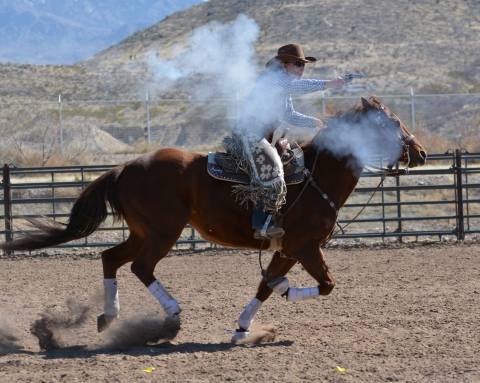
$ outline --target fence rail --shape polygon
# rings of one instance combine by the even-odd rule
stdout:
[[[364,172],[357,187],[340,213],[339,226],[349,225],[345,232],[336,232],[333,239],[337,242],[364,239],[385,240],[389,238],[401,241],[408,237],[418,240],[419,236],[440,239],[448,237],[464,240],[468,236],[480,233],[480,153],[469,153],[456,150],[447,153],[430,155],[427,166],[411,170],[408,175],[385,178],[381,183],[381,187],[377,188],[382,176],[377,172]],[[19,168],[4,164],[0,205],[0,233],[7,243],[20,234],[29,231],[25,219],[47,217],[64,224],[73,203],[81,190],[90,182],[113,166],[82,166],[35,168]],[[126,239],[129,230],[124,223],[114,223],[110,214],[105,223],[91,236],[62,246],[65,247],[99,247],[110,246]],[[216,246],[200,239],[193,228],[187,227],[176,244],[178,248],[187,247],[193,249],[201,247]],[[358,218],[352,219],[371,197],[375,193],[367,207]]]

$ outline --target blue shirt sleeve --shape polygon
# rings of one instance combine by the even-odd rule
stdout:
[[[292,125],[297,126],[311,128],[317,128],[317,120],[314,118],[300,113],[294,110],[292,101],[292,97],[288,97],[284,114],[284,121]]]
[[[317,79],[296,79],[285,73],[284,75],[283,73],[275,77],[275,82],[287,93],[291,95],[299,95],[306,94],[327,89],[326,88],[326,81]]]

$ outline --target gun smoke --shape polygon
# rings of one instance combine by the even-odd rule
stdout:
[[[178,85],[181,80],[188,80],[188,89],[197,102],[208,104],[213,97],[226,102],[227,113],[231,118],[236,112],[237,100],[245,94],[253,86],[257,74],[254,44],[259,36],[259,28],[255,21],[242,14],[230,23],[224,24],[217,22],[212,22],[193,31],[192,35],[184,48],[177,47],[175,56],[169,59],[163,58],[152,52],[147,57],[148,66],[154,77],[152,88],[153,93],[160,94]]]
[[[352,156],[357,160],[360,165],[371,165],[377,162],[382,165],[381,161],[385,159],[389,161],[399,157],[402,146],[396,135],[391,134],[394,130],[393,122],[386,122],[393,126],[387,126],[379,127],[379,122],[375,120],[375,113],[369,112],[362,116],[356,122],[346,121],[338,117],[330,119],[327,124],[328,128],[323,133],[320,139],[315,142],[320,149],[327,149],[337,158]]]

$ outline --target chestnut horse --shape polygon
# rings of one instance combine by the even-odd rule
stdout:
[[[35,222],[38,232],[1,245],[4,249],[19,250],[30,250],[48,247],[84,237],[94,232],[107,215],[107,200],[115,217],[125,219],[131,233],[127,240],[102,252],[105,294],[104,314],[99,316],[98,329],[103,330],[118,316],[119,308],[116,274],[121,265],[131,262],[131,270],[157,299],[168,315],[175,316],[181,312],[177,302],[154,276],[155,266],[170,250],[187,224],[192,225],[205,239],[225,246],[257,249],[270,247],[271,243],[254,239],[250,219],[253,210],[240,207],[233,198],[231,184],[210,177],[206,172],[207,159],[205,155],[172,148],[164,148],[112,169],[91,183],[80,195],[73,205],[67,225],[60,227],[54,224]],[[310,174],[303,184],[289,186],[283,213],[283,226],[285,234],[261,281],[256,295],[243,311],[238,320],[237,339],[246,334],[256,312],[274,290],[291,301],[329,294],[335,285],[335,280],[326,264],[320,245],[329,237],[336,222],[338,212],[356,186],[364,163],[351,152],[339,156],[322,143],[326,133],[335,132],[335,121],[347,125],[353,132],[366,124],[377,133],[383,143],[393,143],[400,149],[391,163],[401,160],[409,167],[424,165],[427,152],[394,113],[375,96],[368,100],[363,99],[350,111],[329,121],[326,128],[320,131],[312,141],[303,146],[306,167]],[[298,261],[319,285],[311,288],[292,288],[284,276]],[[380,153],[382,148],[372,147],[373,152]]]

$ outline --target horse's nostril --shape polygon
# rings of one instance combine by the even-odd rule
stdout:
[[[420,151],[420,154],[423,159],[426,159],[427,157],[427,153],[424,151]]]

